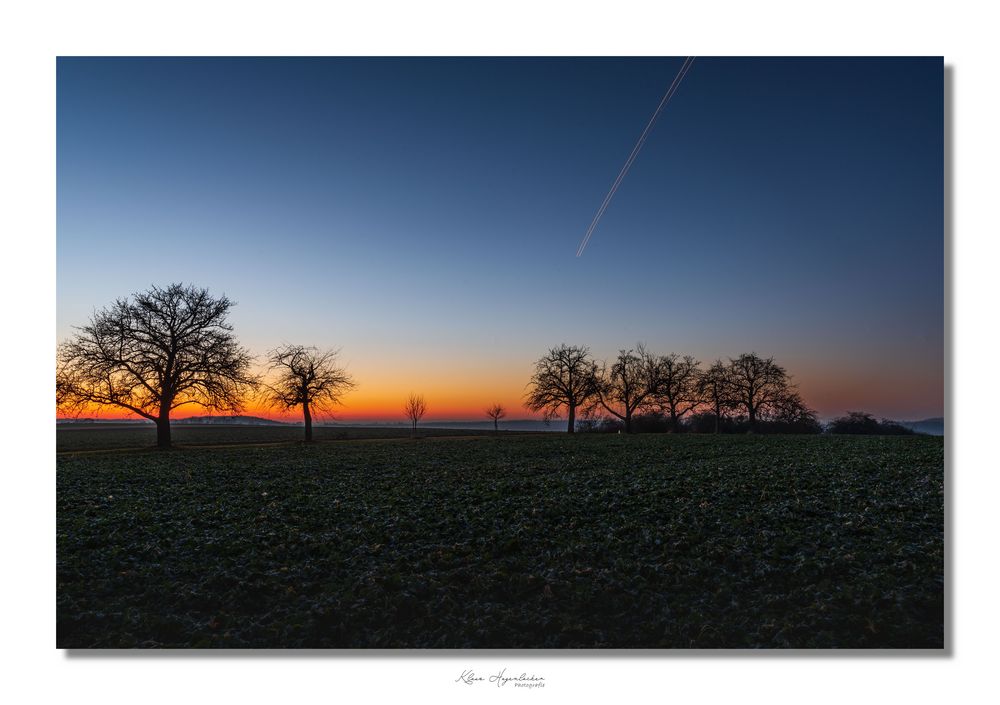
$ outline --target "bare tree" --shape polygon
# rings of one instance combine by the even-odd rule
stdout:
[[[485,412],[487,416],[493,419],[494,423],[495,433],[498,433],[498,424],[500,419],[506,416],[506,409],[499,403],[495,403],[486,409]]]
[[[226,318],[234,303],[226,297],[212,297],[208,290],[180,284],[173,284],[165,288],[153,287],[147,291],[122,299],[94,314],[89,324],[78,328],[74,336],[59,347],[57,374],[57,406],[64,411],[79,411],[94,406],[111,406],[120,408],[155,422],[157,430],[157,445],[163,449],[171,445],[170,413],[188,404],[231,413],[239,412],[243,395],[257,386],[259,380],[250,371],[252,357],[238,343]]]
[[[747,413],[750,431],[754,431],[758,420],[775,412],[791,391],[790,379],[785,369],[774,362],[773,357],[764,359],[754,353],[749,353],[730,360],[729,371],[733,402],[736,407]]]
[[[681,357],[674,353],[658,357],[659,381],[656,393],[656,400],[659,405],[670,417],[672,431],[677,432],[681,418],[698,406],[700,399],[698,393],[698,379],[700,375],[699,362],[690,356]]]
[[[268,379],[264,386],[264,401],[274,408],[287,409],[302,408],[305,428],[305,441],[313,441],[313,413],[332,413],[334,407],[340,404],[343,395],[355,388],[356,384],[345,368],[338,364],[336,350],[325,350],[297,345],[285,345],[268,352]]]
[[[526,407],[534,411],[542,411],[546,420],[558,417],[561,409],[565,407],[568,413],[568,433],[574,433],[577,408],[583,406],[596,395],[597,364],[590,358],[589,348],[582,346],[568,346],[563,344],[550,350],[535,363],[535,371],[529,383],[530,390],[526,396]]]
[[[697,392],[700,400],[711,408],[715,420],[714,433],[719,433],[721,420],[724,411],[732,405],[732,392],[729,368],[720,360],[716,360],[705,372],[700,375],[697,381]]]
[[[789,385],[784,394],[780,395],[770,410],[770,415],[773,420],[783,425],[788,429],[796,429],[802,431],[821,432],[822,426],[818,419],[816,410],[810,408],[805,402],[798,391]]]
[[[405,413],[412,423],[412,431],[414,435],[416,434],[417,424],[427,411],[427,407],[423,396],[411,393],[404,407]]]
[[[596,403],[624,423],[626,433],[631,433],[631,423],[633,414],[651,402],[659,387],[659,364],[657,358],[646,350],[640,342],[634,350],[620,350],[617,358],[610,368],[605,364],[598,369],[596,383]]]

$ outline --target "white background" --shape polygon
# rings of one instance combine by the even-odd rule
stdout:
[[[0,393],[3,441],[2,500],[2,691],[7,702],[326,703],[392,699],[441,702],[616,699],[684,703],[998,702],[993,672],[998,624],[996,522],[1000,500],[993,414],[996,402],[997,258],[998,137],[997,17],[989,2],[716,2],[679,4],[624,2],[379,2],[346,4],[298,2],[145,2],[5,3],[0,24],[0,141],[3,339]],[[954,213],[949,274],[948,434],[949,648],[945,655],[634,653],[511,655],[482,653],[381,655],[364,652],[269,655],[193,655],[71,656],[55,649],[54,430],[51,392],[55,349],[55,61],[56,55],[138,55],[286,54],[290,55],[551,54],[584,55],[943,55],[954,76]],[[538,692],[454,683],[464,668],[487,674],[502,668],[544,675],[547,686]]]

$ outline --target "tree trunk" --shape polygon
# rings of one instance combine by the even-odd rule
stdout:
[[[303,404],[305,432],[305,441],[310,443],[313,439],[312,418],[308,402]]]
[[[169,416],[162,414],[156,421],[157,437],[157,448],[171,448],[171,433]]]
[[[721,410],[720,406],[716,403],[715,412],[715,420],[714,433],[717,434],[719,433],[720,422]]]
[[[674,408],[670,408],[671,426],[671,433],[676,433],[678,425],[678,417]]]
[[[571,434],[575,432],[575,405],[570,404],[568,408],[569,408],[568,417],[568,427],[567,431]]]
[[[631,434],[631,413],[626,413],[624,421],[625,430],[626,434]]]
[[[748,406],[748,410],[749,424],[748,433],[752,433],[755,431],[756,421],[756,407],[752,406]]]
[[[496,417],[494,420],[495,432],[495,434],[498,434],[498,420]]]

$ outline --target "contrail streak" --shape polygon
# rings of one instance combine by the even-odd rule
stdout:
[[[576,257],[580,257],[588,243],[598,223],[642,147],[647,138],[650,131],[658,117],[676,91],[692,64],[695,57],[686,58],[681,68],[660,102],[642,133],[589,226],[577,250]]]

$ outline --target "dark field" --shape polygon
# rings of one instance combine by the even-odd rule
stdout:
[[[70,454],[58,456],[58,647],[266,647],[495,648],[570,647],[774,648],[943,647],[943,439],[934,437],[572,436],[552,434],[499,437],[436,438],[273,446]]]
[[[171,431],[174,444],[183,446],[291,443],[303,440],[304,431],[301,426],[196,425],[195,425],[173,424]],[[156,443],[156,430],[152,425],[79,424],[57,427],[57,452],[137,448],[153,448]],[[352,427],[314,426],[314,437],[316,441],[406,438],[411,436],[411,428],[404,426]],[[420,427],[417,434],[419,438],[450,436],[483,435],[483,430],[460,430]],[[501,431],[501,436],[517,432]]]

